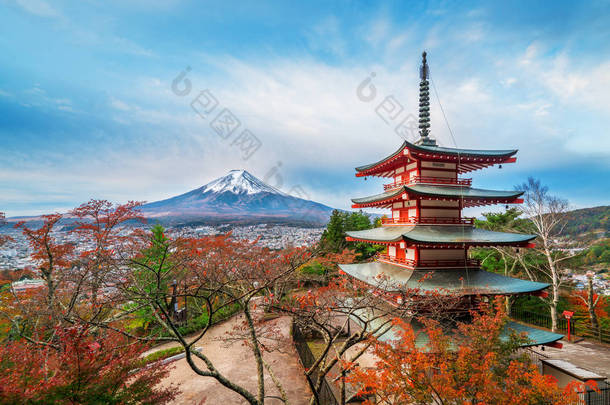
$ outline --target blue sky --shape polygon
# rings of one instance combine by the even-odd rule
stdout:
[[[510,189],[532,176],[540,178],[554,193],[568,199],[574,208],[610,204],[610,1],[575,2],[335,2],[282,2],[88,1],[0,0],[0,210],[12,216],[67,210],[91,198],[155,201],[193,189],[236,168],[242,168],[280,188],[340,208],[349,208],[349,198],[378,192],[384,181],[355,179],[353,167],[375,161],[395,150],[402,141],[394,131],[395,121],[386,122],[375,111],[384,98],[392,96],[403,108],[398,120],[416,112],[419,58],[423,48],[428,51],[432,79],[439,95],[432,97],[432,134],[442,146],[520,150],[516,164],[473,173],[475,186]],[[241,124],[226,140],[211,129],[210,121],[226,107]],[[206,89],[219,103],[209,116],[201,117],[190,106]],[[262,144],[247,160],[236,139],[245,128]],[[357,98],[357,86],[374,71],[375,99],[367,103]],[[191,92],[180,97],[172,88],[173,80],[188,67]],[[451,137],[440,112],[439,98],[455,139]]]

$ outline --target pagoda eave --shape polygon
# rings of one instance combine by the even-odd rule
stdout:
[[[406,242],[408,246],[416,246],[422,248],[437,248],[454,249],[457,247],[482,247],[505,246],[528,248],[533,248],[537,245],[529,241],[509,242],[498,242],[476,241],[462,242],[458,241],[450,243],[442,242],[426,242],[416,241],[405,237],[401,237],[393,240],[378,240],[363,238],[359,238],[347,236],[345,241],[354,242],[363,242],[381,245],[395,245],[401,242]]]
[[[479,207],[497,204],[521,204],[525,201],[521,198],[482,198],[460,197],[429,197],[425,198],[418,198],[421,200],[446,201],[457,201],[461,202],[463,208]],[[351,205],[351,208],[357,209],[364,208],[391,208],[394,203],[407,200],[411,198],[393,197],[385,200],[366,202],[368,203],[355,203]]]
[[[418,269],[408,268],[385,262],[372,262],[352,264],[339,264],[340,269],[347,274],[371,286],[387,292],[397,292],[414,289],[423,293],[432,291],[442,293],[462,295],[484,295],[488,296],[503,295],[535,294],[549,287],[549,283],[542,283],[508,277],[480,269],[469,268]]]
[[[421,160],[458,163],[458,173],[464,173],[485,168],[497,164],[502,164],[515,163],[517,150],[475,150],[452,148],[446,148],[435,146],[416,145],[405,141],[396,152],[377,162],[356,168],[356,177],[376,176],[381,177],[392,177],[395,168],[416,160]]]
[[[348,231],[346,236],[355,240],[377,243],[396,243],[404,241],[409,245],[423,246],[428,245],[436,247],[447,246],[521,246],[525,247],[537,237],[534,235],[491,231],[464,225],[449,225],[445,226],[423,225],[407,225],[405,226],[388,226],[359,231]]]

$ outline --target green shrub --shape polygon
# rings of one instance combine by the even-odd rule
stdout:
[[[183,335],[187,335],[193,333],[202,329],[207,325],[208,321],[208,316],[207,312],[189,320],[187,325],[181,326],[177,330]],[[227,319],[236,313],[240,311],[241,308],[238,302],[232,304],[223,306],[214,313],[212,317],[212,325]]]
[[[313,261],[308,264],[302,267],[301,267],[300,271],[302,274],[313,275],[324,275],[327,273],[327,269],[318,262],[317,261]]]

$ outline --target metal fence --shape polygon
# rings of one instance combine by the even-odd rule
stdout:
[[[552,319],[550,315],[543,314],[535,312],[527,311],[513,308],[511,311],[511,317],[517,320],[534,325],[542,327],[549,329],[552,329]],[[557,326],[558,332],[567,333],[567,320],[564,318],[559,318],[557,321]]]
[[[570,327],[572,335],[586,338],[596,340],[603,343],[610,343],[610,330],[602,328],[594,329],[589,325],[576,322],[572,319]],[[552,328],[552,319],[550,315],[512,308],[511,315],[512,318],[522,322],[550,329]],[[568,329],[568,320],[560,316],[557,321],[557,328],[558,332],[566,334]]]
[[[293,341],[301,362],[304,368],[308,369],[315,363],[316,359],[311,350],[305,338],[296,324],[293,322]],[[325,377],[322,381],[321,390],[317,393],[318,401],[317,405],[338,405],[338,401]],[[310,386],[313,387],[318,378],[318,373],[315,369],[308,378],[310,382]]]
[[[579,393],[579,400],[580,404],[587,405],[610,405],[610,386],[607,382],[603,382],[598,384],[597,390],[588,389],[584,392]]]

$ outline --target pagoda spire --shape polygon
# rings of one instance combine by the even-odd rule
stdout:
[[[419,125],[420,139],[416,144],[431,145],[436,145],[436,141],[430,137],[430,113],[429,90],[429,67],[426,58],[427,54],[424,50],[422,54],[422,63],[420,67],[420,77],[419,108]]]

